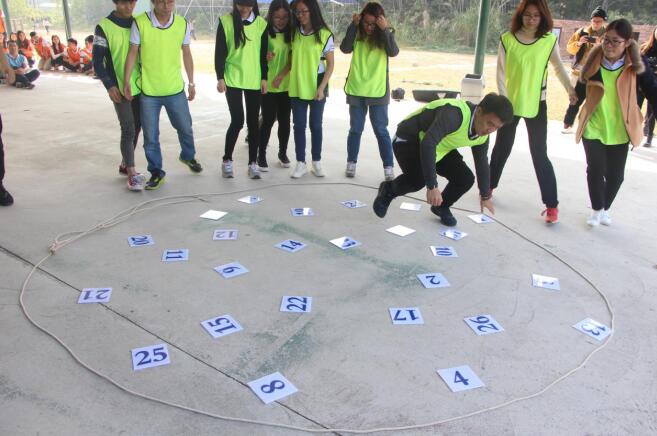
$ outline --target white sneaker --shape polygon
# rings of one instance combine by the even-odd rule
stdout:
[[[390,167],[384,167],[384,180],[386,181],[390,181],[394,180],[395,176],[394,175],[394,171],[392,166],[388,166]]]
[[[312,168],[311,170],[313,174],[317,177],[322,177],[326,176],[322,169],[320,161],[313,161],[312,164]]]
[[[599,211],[594,210],[587,221],[587,224],[592,227],[596,227],[601,223],[601,219],[603,212],[602,210],[597,210]]]
[[[249,178],[256,180],[261,178],[260,171],[256,163],[251,163],[248,168],[248,174]]]
[[[296,178],[294,179],[300,178],[307,173],[307,166],[305,162],[297,162],[295,169],[291,176],[291,178]]]
[[[565,128],[561,130],[561,133],[564,134],[573,134],[574,132],[574,131],[573,127],[568,127],[570,128]]]
[[[222,162],[222,177],[227,178],[232,178],[234,177],[233,170],[233,161],[229,160],[227,160]]]
[[[612,224],[612,220],[609,215],[608,210],[602,210],[602,213],[600,219],[600,223],[606,226],[610,226]]]
[[[146,178],[145,176],[139,173],[136,174],[128,177],[128,179],[127,186],[129,190],[134,191],[139,191],[143,190],[145,186]]]
[[[356,171],[356,162],[352,162],[348,161],[346,166],[345,173],[346,177],[351,178],[355,177]]]

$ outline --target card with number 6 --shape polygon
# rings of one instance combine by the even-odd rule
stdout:
[[[234,262],[215,267],[214,270],[225,278],[230,278],[247,273],[248,269],[237,262]]]

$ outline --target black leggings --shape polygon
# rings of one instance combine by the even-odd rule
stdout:
[[[420,158],[420,148],[417,141],[407,141],[403,142],[397,140],[393,141],[393,150],[402,173],[391,182],[391,191],[395,197],[418,191],[425,186],[425,181],[423,176]],[[475,178],[472,172],[465,163],[461,154],[456,150],[452,150],[436,164],[436,173],[449,181],[442,191],[443,202],[441,206],[450,207],[459,199],[473,186]]]
[[[530,152],[541,193],[542,201],[548,208],[556,208],[558,204],[556,179],[553,167],[547,155],[547,110],[545,101],[540,101],[539,112],[535,118],[524,118],[528,134]],[[490,166],[491,180],[491,189],[497,188],[501,175],[514,143],[516,129],[521,117],[515,116],[512,122],[504,126],[498,130],[495,144],[491,156]]]
[[[287,92],[280,92],[276,93],[267,93],[262,96],[262,125],[260,129],[260,143],[258,152],[259,156],[265,156],[273,125],[275,121],[278,121],[278,130],[279,154],[286,154],[290,135],[290,125],[291,103],[289,96]]]
[[[260,107],[261,95],[260,90],[245,90],[238,88],[226,87],[226,97],[231,117],[231,122],[227,131],[225,141],[225,150],[223,160],[233,160],[232,156],[239,133],[243,127],[244,123],[244,108],[242,100],[242,93],[246,104],[246,118],[249,142],[249,164],[256,162],[259,143],[259,127],[258,122]]]
[[[0,188],[2,188],[2,182],[4,178],[5,172],[5,171],[4,148],[2,140],[2,136],[1,136],[3,128],[2,125],[2,119],[0,114]]]
[[[587,166],[587,180],[591,205],[592,209],[597,210],[603,209],[608,210],[613,202],[624,180],[624,173],[628,152],[628,144],[610,145],[604,145],[600,141],[583,138],[583,143],[586,156]]]

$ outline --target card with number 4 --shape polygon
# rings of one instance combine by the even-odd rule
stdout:
[[[468,317],[464,318],[464,320],[473,331],[478,335],[487,335],[497,333],[504,331],[501,325],[497,323],[493,317],[489,315],[478,315],[480,316]]]
[[[553,290],[560,290],[560,286],[559,279],[557,278],[536,274],[532,274],[532,283],[534,287],[539,287],[548,289]]]
[[[225,278],[230,278],[247,273],[249,270],[237,262],[233,262],[227,264],[215,267],[214,270]]]
[[[438,370],[437,371],[439,375],[448,386],[452,392],[457,392],[477,388],[484,387],[484,384],[472,370],[468,365]]]
[[[445,230],[439,233],[441,234],[441,235],[450,239],[454,240],[458,240],[462,239],[468,235],[467,233],[459,231],[460,230]]]
[[[303,243],[299,241],[291,240],[291,239],[279,243],[274,246],[284,251],[286,251],[292,253],[296,252],[306,247],[306,244]]]
[[[611,329],[603,324],[596,321],[590,318],[587,318],[572,326],[576,329],[599,341],[601,341],[611,334]]]
[[[436,288],[449,287],[450,285],[446,278],[442,274],[438,273],[426,273],[424,274],[418,274],[417,277],[422,284],[425,288]]]
[[[112,288],[84,288],[80,294],[78,301],[78,304],[103,303],[107,303],[110,301],[112,290]]]
[[[349,200],[341,202],[341,204],[348,208],[354,209],[357,208],[361,208],[366,206],[366,204],[360,201],[356,200]]]
[[[478,224],[485,224],[494,223],[494,220],[490,217],[485,214],[475,214],[473,215],[468,215],[468,219],[469,218],[473,221]]]
[[[262,201],[263,200],[261,197],[255,196],[248,196],[238,199],[239,202],[247,203],[245,204],[254,204]]]
[[[312,297],[292,296],[284,296],[282,299],[280,309],[281,312],[308,313],[311,312],[312,301]]]
[[[433,255],[433,256],[444,257],[458,257],[457,253],[453,247],[449,246],[430,246],[431,251]]]
[[[284,377],[280,372],[277,372],[252,381],[247,384],[263,403],[268,404],[298,392],[297,388]]]
[[[347,236],[343,237],[342,237],[331,240],[330,242],[339,248],[343,250],[345,250],[356,247],[361,245],[362,244],[358,241],[354,240]]]
[[[212,318],[201,322],[202,327],[215,339],[235,333],[243,330],[242,326],[230,315],[226,314],[221,316]]]

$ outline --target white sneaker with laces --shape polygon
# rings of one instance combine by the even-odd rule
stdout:
[[[608,210],[603,210],[600,219],[600,223],[606,226],[610,226],[612,224],[612,220],[609,215]]]
[[[248,170],[248,174],[249,178],[256,180],[261,178],[260,171],[256,163],[251,163],[249,166]]]
[[[291,176],[291,178],[296,178],[294,179],[300,178],[307,173],[307,166],[305,162],[297,162],[295,169]]]
[[[384,167],[384,180],[386,181],[390,181],[394,180],[395,176],[394,175],[394,171],[392,166],[387,166],[389,167]]]
[[[134,191],[140,191],[144,189],[146,181],[146,177],[140,173],[128,177],[127,186],[129,190]]]
[[[317,177],[322,177],[326,176],[322,169],[320,161],[313,161],[312,164],[312,168],[311,170],[313,174]]]
[[[222,162],[222,177],[227,178],[232,178],[234,177],[233,170],[233,161],[229,160],[227,160]]]
[[[598,211],[594,210],[587,221],[587,224],[592,227],[597,227],[601,222],[601,217],[603,212],[602,210],[598,210]]]
[[[574,130],[572,126],[571,127],[565,128],[564,127],[561,131],[562,134],[574,134]]]
[[[352,162],[348,161],[346,166],[345,173],[346,177],[351,178],[355,177],[356,171],[356,162]]]

